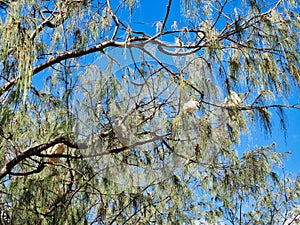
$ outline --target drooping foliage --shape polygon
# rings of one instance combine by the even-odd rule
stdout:
[[[284,133],[288,128],[285,123],[284,109],[298,110],[300,106],[288,100],[291,92],[298,91],[300,80],[300,57],[299,53],[300,27],[299,3],[293,0],[263,1],[196,0],[192,1],[154,1],[150,7],[165,7],[149,20],[147,15],[149,4],[138,0],[108,1],[67,0],[55,1],[20,1],[0,1],[0,36],[1,40],[0,63],[0,224],[192,224],[197,223],[212,224],[286,224],[299,222],[299,180],[284,173],[285,152],[272,143],[267,146],[255,146],[243,149],[245,137],[257,133],[271,135],[274,118],[280,121]],[[59,143],[66,145],[63,154],[49,155],[47,149]],[[189,102],[194,103],[192,110],[186,110]]]

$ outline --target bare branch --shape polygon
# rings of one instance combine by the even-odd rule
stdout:
[[[218,1],[216,2],[220,5],[220,9],[218,11],[218,15],[215,21],[212,26],[212,28],[214,28],[218,22],[221,16],[222,14],[223,16],[223,11],[226,4],[227,4],[227,0],[225,0],[225,3],[224,1],[223,5]]]
[[[13,172],[8,173],[14,176],[27,176],[32,174],[39,173],[45,168],[45,164],[43,163],[41,163],[36,169],[31,171],[22,173],[14,172]]]
[[[169,15],[172,2],[172,0],[169,0],[168,3],[165,17],[164,18],[162,25],[160,29],[160,34],[162,34],[164,29]]]
[[[120,26],[120,24],[125,27],[126,27],[125,24],[120,21],[119,20],[113,11],[111,7],[110,0],[107,0],[107,5],[109,9],[110,14],[114,21],[116,25],[114,31],[114,32],[111,39],[114,40],[116,36]]]

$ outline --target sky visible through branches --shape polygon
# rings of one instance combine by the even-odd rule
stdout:
[[[288,156],[287,160],[284,163],[286,173],[290,173],[298,174],[300,171],[300,163],[299,165],[300,152],[299,148],[300,144],[300,110],[286,109],[285,110],[287,128],[286,132],[282,127],[275,110],[272,111],[272,122],[271,135],[264,133],[263,128],[259,126],[254,127],[250,127],[251,134],[247,133],[241,137],[241,143],[238,147],[241,155],[244,150],[252,151],[253,150],[260,146],[266,146],[275,143],[279,152],[292,152]],[[137,30],[145,30],[148,34],[153,35],[157,32],[157,24],[164,16],[168,1],[149,1],[141,0],[131,17],[129,11],[120,9],[120,19],[124,18],[128,19],[129,17],[132,22],[132,29]],[[181,29],[189,25],[187,19],[182,14],[182,9],[183,5],[178,1],[173,1],[170,11],[169,17],[166,24],[166,27],[169,31],[175,28]],[[235,1],[233,2],[229,2],[224,9],[224,13],[228,13],[234,17],[234,14],[242,10],[242,2]],[[299,103],[300,99],[299,90],[300,89],[291,84],[291,94],[287,100],[291,105]],[[176,41],[172,36],[165,36],[163,40],[172,43]],[[222,28],[225,22],[220,19],[216,27]],[[119,3],[112,1],[112,8],[116,8]],[[88,56],[89,60],[93,56]]]
[[[7,210],[6,217],[22,221],[28,212],[27,205],[20,207],[30,194],[34,206],[39,197],[46,206],[44,211],[50,222],[50,216],[62,209],[64,214],[56,220],[68,220],[71,210],[75,209],[74,215],[87,215],[92,222],[94,210],[98,209],[103,223],[126,224],[130,219],[134,225],[141,219],[147,223],[152,220],[152,212],[158,212],[153,216],[173,224],[188,224],[187,220],[223,221],[222,215],[233,224],[252,224],[248,221],[285,221],[298,202],[300,127],[300,109],[299,92],[300,80],[298,40],[291,40],[299,34],[300,15],[289,11],[293,4],[283,0],[255,1],[215,0],[190,1],[186,0],[149,0],[93,1],[64,0],[56,2],[46,1],[29,3],[24,1],[17,5],[12,0],[12,11],[2,14],[3,36],[3,61],[0,85],[0,108],[4,112],[1,127],[5,127],[2,156],[9,158],[0,169],[0,179],[4,178],[3,186],[8,188],[7,194],[0,195],[11,209],[23,211],[23,216],[0,205],[0,212]],[[42,198],[51,185],[58,189],[52,195],[53,204]],[[284,171],[280,167],[280,158],[284,152],[291,152],[283,163]],[[102,215],[107,205],[114,210]],[[20,178],[32,188],[24,189]],[[55,199],[67,203],[59,207]],[[38,221],[41,214],[35,210],[34,215]],[[136,199],[141,203],[140,211],[136,206]],[[277,173],[286,178],[279,182]],[[13,201],[24,195],[24,201]],[[59,170],[65,176],[56,176]],[[297,176],[297,180],[292,179],[291,173]],[[65,206],[70,207],[70,211],[65,211]]]
[[[285,109],[287,128],[286,133],[282,128],[279,120],[276,115],[276,111],[272,110],[272,134],[268,135],[264,133],[263,129],[258,126],[250,128],[252,132],[241,137],[241,143],[238,147],[242,153],[245,150],[253,150],[260,146],[275,143],[279,152],[291,152],[285,164],[286,172],[291,172],[297,174],[300,170],[300,165],[298,161],[300,154],[299,148],[300,144],[300,112],[297,110],[289,109]],[[157,34],[157,24],[164,16],[168,1],[148,1],[142,0],[135,9],[135,11],[131,16],[129,10],[119,9],[119,17],[122,21],[123,17],[132,21],[131,25],[133,30],[139,30],[141,29],[151,35]],[[169,17],[166,23],[166,28],[170,30],[175,28],[181,29],[189,25],[187,19],[182,14],[182,9],[183,5],[178,1],[173,1],[170,11]],[[236,13],[242,9],[242,3],[238,4],[236,0],[233,2],[229,2],[224,9],[224,13],[228,13],[234,17]],[[291,94],[287,100],[291,105],[299,103],[299,89],[291,84]],[[38,88],[43,86],[45,74],[37,74],[33,80],[33,84]],[[171,35],[166,35],[163,40],[172,43],[177,42]],[[93,61],[96,53],[83,57],[85,62]],[[220,19],[216,26],[222,28],[225,22]],[[112,1],[112,8],[116,9],[118,5],[118,1]],[[4,19],[3,13],[0,18]],[[123,35],[127,35],[125,31]],[[121,58],[124,57],[120,55]]]
[[[275,111],[272,112],[272,120],[273,124],[271,136],[264,134],[263,130],[258,127],[249,128],[252,130],[252,135],[243,136],[239,148],[242,154],[242,150],[253,150],[259,146],[266,146],[276,142],[277,149],[278,151],[287,152],[287,151],[291,152],[285,164],[286,173],[290,172],[296,174],[300,173],[300,165],[299,161],[300,155],[300,110],[286,109],[285,113],[287,121],[287,130],[285,135]],[[142,1],[142,2],[137,9],[132,20],[142,21],[141,20],[147,21],[146,24],[149,28],[149,33],[155,33],[155,23],[161,18],[163,18],[164,12],[168,1],[159,1],[155,2],[156,7],[153,7],[152,1]],[[179,1],[174,1],[171,10],[167,26],[170,30],[175,20],[179,29],[180,28],[187,26],[186,19],[182,16],[180,16],[182,6]],[[291,96],[289,96],[288,101],[291,104],[296,104],[300,102],[299,88],[295,87],[291,83]],[[242,6],[237,3],[242,4],[242,1],[234,1],[233,3],[229,3],[224,10],[224,12],[230,12],[234,15],[234,7],[238,10]],[[222,21],[220,21],[218,25],[222,28]],[[137,24],[137,26],[146,26],[143,24]],[[170,42],[175,41],[170,38]],[[147,15],[143,13],[147,11]]]

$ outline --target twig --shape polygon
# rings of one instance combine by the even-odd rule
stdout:
[[[164,33],[163,32],[163,30],[165,26],[170,12],[170,8],[172,3],[172,0],[169,0],[168,3],[165,17],[164,18],[162,25],[160,29],[160,34]]]

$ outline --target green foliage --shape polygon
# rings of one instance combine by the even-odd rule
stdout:
[[[155,23],[158,28],[154,36],[154,21],[136,21],[135,13],[142,8],[143,2],[134,0],[114,2],[106,1],[65,0],[61,1],[19,1],[1,2],[0,45],[0,178],[0,224],[193,224],[198,221],[208,224],[283,224],[299,221],[299,178],[284,174],[285,149],[276,150],[276,145],[242,148],[243,136],[251,136],[258,125],[262,128],[262,132],[271,135],[274,118],[278,118],[283,130],[287,130],[284,112],[286,108],[299,109],[299,105],[288,102],[289,93],[300,85],[300,60],[299,55],[300,19],[297,1],[246,1],[237,9],[234,1],[181,1],[181,15],[177,17],[186,27],[171,22],[168,15]],[[41,146],[58,137],[67,138],[64,152],[57,163],[50,165],[45,148],[30,155],[25,155],[36,146]],[[200,104],[192,111],[186,111],[185,104],[192,100]],[[123,128],[129,136],[128,144],[121,141],[128,137],[118,134]],[[8,168],[21,157],[17,164]],[[175,44],[169,44],[175,38]]]

